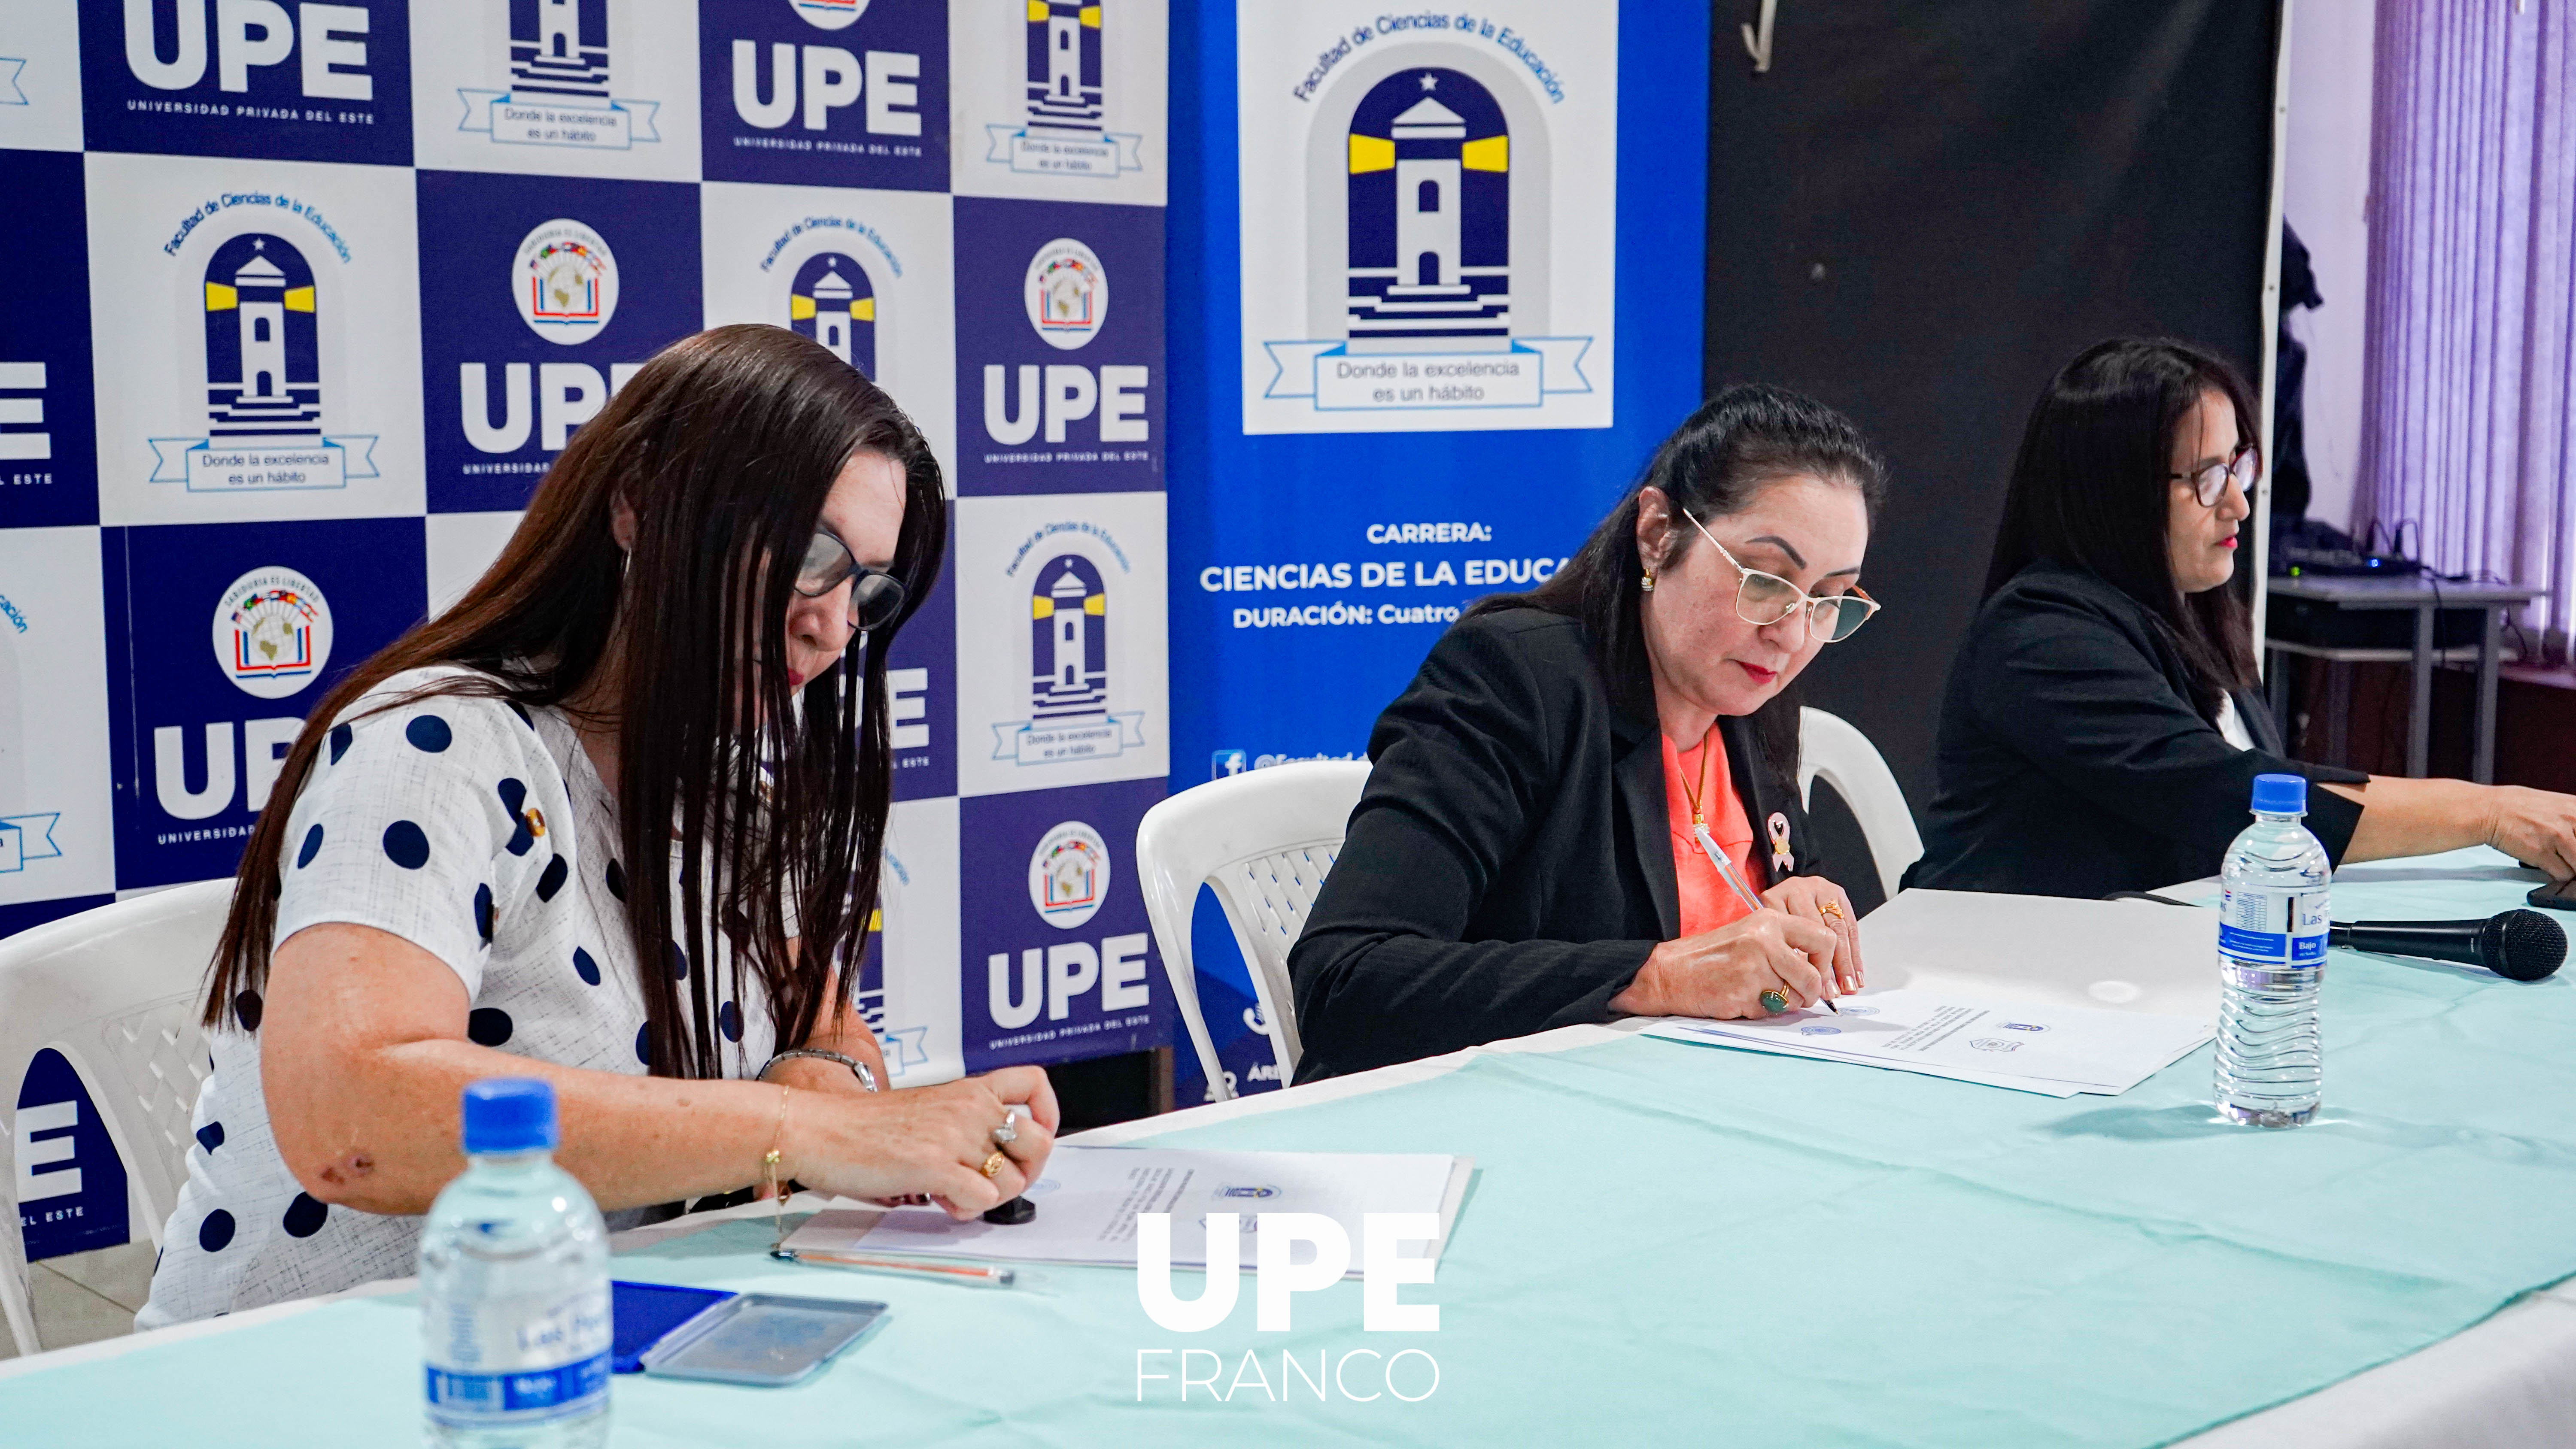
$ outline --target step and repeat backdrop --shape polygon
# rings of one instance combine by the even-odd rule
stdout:
[[[1172,1000],[1147,928],[1131,854],[1137,819],[1167,791],[1165,357],[1166,13],[1154,0],[15,0],[0,17],[0,271],[10,283],[0,314],[0,930],[15,931],[134,891],[228,875],[304,714],[335,676],[459,593],[494,558],[554,455],[659,347],[708,325],[761,321],[811,336],[886,386],[929,434],[954,491],[949,572],[891,655],[898,766],[881,939],[870,949],[862,995],[899,1081],[1169,1043]]]

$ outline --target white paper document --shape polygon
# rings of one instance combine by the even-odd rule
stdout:
[[[1839,998],[1839,1014],[1820,1007],[1747,1022],[1673,1018],[1648,1029],[1645,1034],[1684,1042],[1856,1063],[2063,1097],[2086,1093],[2117,1096],[2210,1039],[2213,1025],[2205,1019],[2047,1004],[1971,1000],[1901,987]]]
[[[1474,1164],[1467,1158],[1436,1154],[1348,1154],[1058,1146],[1048,1159],[1045,1174],[1024,1194],[1039,1211],[1029,1223],[1004,1226],[973,1219],[956,1223],[935,1207],[823,1211],[788,1236],[787,1250],[1021,1263],[1132,1266],[1137,1262],[1137,1216],[1146,1213],[1171,1213],[1173,1266],[1205,1268],[1207,1215],[1240,1214],[1244,1260],[1249,1264],[1256,1216],[1265,1212],[1319,1213],[1337,1220],[1350,1237],[1352,1273],[1360,1271],[1367,1213],[1437,1213],[1441,1231],[1437,1242],[1404,1244],[1399,1257],[1436,1257],[1448,1234]]]

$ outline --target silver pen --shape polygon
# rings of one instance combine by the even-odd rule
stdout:
[[[1706,824],[1702,822],[1694,825],[1694,834],[1698,844],[1720,876],[1751,912],[1763,909],[1763,903],[1742,878],[1715,842]],[[1829,997],[1822,1001],[1832,1013],[1839,1014],[1839,1009]]]

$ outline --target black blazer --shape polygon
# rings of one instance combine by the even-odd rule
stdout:
[[[2288,760],[2266,703],[2252,691],[2234,692],[2235,710],[2256,748],[2238,751],[2191,702],[2190,675],[2168,625],[2127,593],[2091,573],[2043,560],[2024,569],[1981,605],[1949,676],[1937,737],[1938,789],[1924,828],[1926,852],[1904,879],[1907,886],[2096,898],[2207,876],[2219,870],[2226,847],[2248,825],[2251,782],[2258,773],[2295,773],[2315,782],[2363,783],[2363,773]],[[2310,790],[2306,824],[2338,863],[2361,816],[2361,806],[2329,791]]]
[[[1373,769],[1341,850],[1288,960],[1304,1054],[1297,1075],[1304,1082],[1560,1026],[1609,1019],[1608,1001],[1627,986],[1656,944],[1679,934],[1678,899],[1658,723],[1618,712],[1604,690],[1574,619],[1523,607],[1465,619],[1445,632],[1407,690],[1381,714],[1368,746]],[[1794,789],[1794,762],[1763,759],[1747,719],[1719,721],[1735,786],[1755,827],[1758,885],[1773,883],[1767,819],[1777,811],[1788,823],[1792,873],[1816,873],[1812,835]]]

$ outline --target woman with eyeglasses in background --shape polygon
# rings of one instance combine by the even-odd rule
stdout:
[[[2177,341],[2115,338],[2085,351],[2052,381],[2032,413],[2015,463],[1982,603],[1950,674],[1937,737],[1938,788],[1924,827],[1926,853],[1905,879],[1908,886],[2088,897],[2143,890],[2216,873],[2228,844],[2248,823],[2251,780],[2260,773],[2300,773],[2312,781],[2306,823],[2338,864],[2490,844],[2557,878],[2576,876],[2576,797],[2521,788],[2380,776],[2290,760],[2257,685],[2249,615],[2230,584],[2260,469],[2253,397],[2225,360]]]
[[[1368,747],[1374,770],[1291,960],[1304,1081],[1620,1014],[1758,1017],[1828,1001],[1863,984],[1851,902],[1825,875],[1797,792],[1798,704],[1787,689],[1826,643],[1848,637],[1877,609],[1858,579],[1885,470],[1856,428],[1833,410],[1777,388],[1732,387],[1703,406],[1660,446],[1641,481],[1539,590],[1482,600],[1441,638],[1408,689],[1381,714]]]
[[[562,1165],[582,1180],[616,1229],[786,1180],[866,1198],[930,1197],[961,1218],[1017,1195],[1042,1169],[1058,1114],[1043,1072],[1024,1066],[945,1085],[881,1094],[886,1068],[848,979],[865,947],[891,793],[885,648],[936,577],[947,531],[940,471],[920,434],[882,389],[815,343],[779,328],[735,325],[681,340],[647,363],[562,451],[497,562],[458,602],[348,673],[306,720],[246,847],[203,1009],[215,1065],[195,1108],[195,1146],[139,1327],[154,1327],[412,1273],[422,1211],[459,1168],[460,1090],[481,1077],[545,1077],[559,1102]]]

